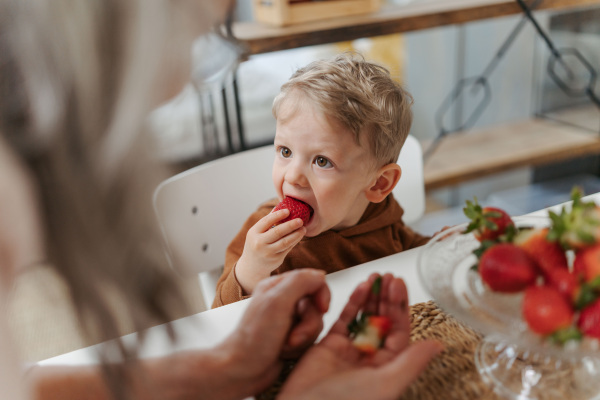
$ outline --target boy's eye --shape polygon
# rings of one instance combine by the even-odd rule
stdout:
[[[285,158],[287,158],[291,157],[292,153],[290,149],[286,147],[281,147],[279,151],[280,151],[280,155]]]
[[[323,168],[331,168],[332,166],[331,162],[326,158],[321,156],[317,156],[315,159],[315,163],[318,167]]]

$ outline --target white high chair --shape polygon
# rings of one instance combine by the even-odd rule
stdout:
[[[205,305],[210,309],[216,292],[216,283],[222,272],[226,248],[249,216],[262,202],[277,196],[270,177],[275,149],[271,145],[234,154],[197,166],[167,179],[158,186],[154,194],[154,206],[167,246],[167,256],[172,267],[183,276],[198,275]],[[397,163],[402,167],[402,177],[393,192],[395,197],[405,210],[404,220],[408,225],[423,216],[425,204],[422,151],[418,141],[409,135]]]

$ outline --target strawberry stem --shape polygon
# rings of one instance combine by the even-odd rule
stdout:
[[[376,278],[376,279],[373,283],[371,289],[371,293],[375,295],[377,295],[381,292],[382,277],[380,276]]]
[[[354,319],[348,324],[347,328],[350,334],[350,338],[355,337],[358,333],[362,331],[367,323],[367,322],[369,315],[368,313],[362,313]]]
[[[580,310],[584,308],[598,299],[600,290],[600,276],[587,283],[582,284],[578,295],[575,301],[575,308]]]
[[[568,341],[573,340],[581,340],[583,336],[581,332],[575,327],[571,326],[571,327],[560,329],[553,333],[550,337],[553,342],[558,344],[563,345]]]

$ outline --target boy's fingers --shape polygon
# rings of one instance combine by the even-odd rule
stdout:
[[[290,212],[288,209],[282,209],[277,211],[269,213],[258,221],[254,226],[261,232],[266,232],[278,222],[282,220],[288,216]]]
[[[297,230],[303,226],[302,219],[296,218],[289,221],[279,224],[275,225],[275,224],[269,226],[269,227],[264,233],[264,238],[267,243],[274,243],[278,241],[282,238]]]
[[[306,229],[301,226],[295,230],[283,237],[278,239],[272,244],[272,248],[275,253],[284,253],[289,251],[300,242],[306,233]]]

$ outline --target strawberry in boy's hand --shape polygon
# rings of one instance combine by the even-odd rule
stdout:
[[[496,240],[500,235],[509,234],[514,231],[514,224],[510,216],[502,209],[491,207],[481,207],[478,203],[475,197],[473,202],[466,200],[466,207],[462,209],[464,213],[471,221],[467,228],[465,233],[472,232],[479,241],[490,240]]]
[[[275,224],[275,226],[291,220],[298,218],[302,219],[304,226],[308,223],[313,213],[313,209],[307,204],[299,200],[295,199],[291,197],[286,197],[271,211],[274,212],[283,209],[287,209],[291,212],[287,217]]]

